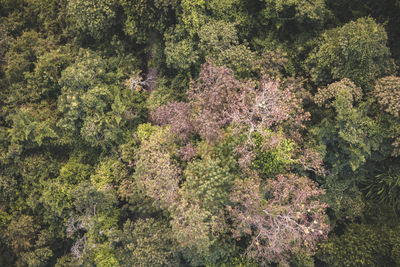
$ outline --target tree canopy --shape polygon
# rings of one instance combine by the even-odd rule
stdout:
[[[400,60],[399,1],[344,0],[0,0],[0,266],[97,266],[101,267],[138,266],[400,266],[400,166]]]

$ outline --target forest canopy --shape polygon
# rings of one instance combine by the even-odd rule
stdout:
[[[400,2],[394,0],[73,0],[0,0],[0,266],[54,266],[61,267],[84,266],[112,267],[135,266],[294,266],[400,266],[400,18]]]

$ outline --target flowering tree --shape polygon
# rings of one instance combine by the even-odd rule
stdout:
[[[161,107],[157,108],[151,115],[153,122],[160,125],[164,125],[169,124],[171,132],[175,134],[179,138],[185,141],[194,130],[194,127],[190,117],[190,104],[182,102],[173,102]]]
[[[147,141],[143,141],[139,152],[136,173],[148,196],[165,204],[171,214],[172,231],[182,248],[189,249],[190,258],[204,257],[210,260],[213,256],[212,247],[217,242],[221,242],[222,236],[227,236],[227,218],[223,211],[227,205],[233,224],[233,238],[250,237],[251,241],[247,250],[248,257],[260,259],[263,263],[276,261],[285,262],[292,254],[301,253],[312,254],[318,240],[326,236],[328,229],[325,212],[326,205],[319,202],[316,198],[325,193],[306,177],[298,177],[294,174],[273,176],[289,171],[293,164],[299,164],[307,170],[322,171],[321,158],[313,150],[301,149],[297,143],[302,139],[292,139],[310,116],[303,110],[301,100],[296,91],[300,88],[292,81],[282,82],[266,76],[259,81],[250,80],[242,81],[235,78],[233,71],[226,67],[219,67],[208,61],[202,67],[198,80],[192,83],[188,95],[189,103],[173,102],[158,108],[151,114],[153,122],[170,129],[170,133],[183,145],[180,151],[182,159],[186,160],[185,169],[180,173],[177,165],[171,164],[170,154],[166,151],[168,141],[157,132],[150,137],[149,141],[158,136],[158,141],[152,145]],[[217,157],[210,151],[222,147],[228,136],[235,140],[230,149],[220,151],[222,158],[228,153],[231,160],[235,161],[232,166],[240,166],[231,169],[225,161]],[[197,134],[204,140],[196,148],[192,138]],[[252,177],[244,181],[239,178],[243,173]],[[267,179],[266,186],[262,185],[259,176]],[[270,199],[263,198],[266,191],[271,195]]]
[[[382,109],[392,116],[389,120],[389,134],[391,138],[394,138],[393,147],[394,145],[393,155],[396,156],[400,155],[400,122],[399,118],[400,112],[400,77],[390,76],[378,80],[376,83],[375,88],[373,92],[373,96],[376,97]]]
[[[208,62],[203,65],[197,82],[193,83],[188,93],[188,97],[192,107],[195,118],[194,120],[197,132],[206,139],[213,140],[217,140],[221,135],[221,129],[226,126],[231,122],[232,104],[236,102],[236,97],[242,85],[242,83],[235,79],[233,71],[225,67],[218,67]]]
[[[299,177],[293,174],[279,175],[274,179],[268,180],[265,189],[261,185],[260,180],[256,177],[245,180],[238,180],[232,191],[231,200],[236,205],[227,207],[234,222],[233,234],[235,238],[250,237],[250,242],[246,252],[248,256],[259,259],[264,264],[275,261],[285,263],[290,255],[302,252],[311,255],[315,252],[317,241],[326,237],[329,227],[327,223],[328,218],[325,212],[327,205],[321,202],[316,198],[325,193],[316,184],[306,177]],[[262,196],[267,192],[271,196],[266,199]]]

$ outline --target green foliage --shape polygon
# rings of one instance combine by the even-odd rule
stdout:
[[[40,109],[40,105],[38,110],[33,107],[22,107],[17,114],[10,115],[9,119],[12,121],[12,128],[9,130],[10,140],[12,143],[21,144],[25,144],[27,147],[42,146],[43,142],[59,137],[55,131],[55,127],[54,117],[51,117],[52,111],[45,106],[44,108]]]
[[[114,254],[114,251],[111,249],[104,248],[100,248],[96,253],[95,260],[96,266],[102,267],[106,267],[110,266],[114,267],[118,267],[120,266],[118,261]]]
[[[238,0],[215,0],[207,1],[201,0],[191,1],[187,0],[183,0],[180,4],[182,9],[181,19],[184,26],[189,32],[191,36],[195,35],[206,22],[211,18],[216,20],[233,21],[239,24],[245,23],[245,16],[243,13],[242,1]]]
[[[372,93],[371,98],[376,98],[379,104],[379,108],[374,111],[376,118],[378,119],[382,126],[384,136],[389,139],[392,144],[392,155],[396,156],[400,155],[400,129],[399,110],[400,88],[400,81],[399,77],[389,76],[378,80]],[[382,112],[383,109],[386,113],[382,114],[381,110]]]
[[[40,56],[39,57],[35,65],[35,69],[31,76],[27,77],[30,89],[36,91],[38,95],[42,97],[49,98],[54,98],[60,93],[60,89],[59,80],[61,76],[61,72],[72,62],[71,49],[68,47],[60,47],[60,48],[50,51]]]
[[[228,48],[232,45],[236,45],[238,42],[237,32],[235,28],[233,23],[229,23],[222,21],[210,21],[202,26],[199,30],[198,35],[199,36],[200,48],[204,51],[208,52],[209,55],[215,57],[219,53]]]
[[[65,18],[63,13],[63,9],[67,6],[65,1],[48,0],[37,1],[31,0],[27,0],[26,3],[27,5],[26,12],[30,12],[36,21],[38,30],[45,34],[47,36],[52,36],[56,35],[61,32],[64,25]]]
[[[108,188],[116,185],[120,183],[124,179],[128,176],[128,172],[126,166],[121,162],[111,158],[109,159],[104,159],[99,165],[96,169],[96,172],[90,178],[93,185],[95,185],[98,190],[104,190]]]
[[[23,260],[27,265],[28,266],[45,266],[50,263],[49,262],[51,258],[53,255],[53,253],[50,248],[47,247],[41,248],[34,250],[36,251],[24,253],[22,256]]]
[[[80,163],[74,160],[73,159],[60,168],[60,175],[56,179],[47,181],[40,200],[45,207],[48,212],[45,219],[52,221],[57,217],[63,220],[66,220],[72,208],[72,190],[81,183],[87,181],[93,169],[88,165]]]
[[[240,0],[185,1],[180,2],[181,10],[180,23],[168,31],[164,36],[166,42],[165,52],[167,65],[176,69],[186,71],[194,66],[198,67],[208,56],[219,60],[219,64],[226,64],[240,73],[249,71],[246,68],[250,65],[255,55],[245,44],[239,44],[238,33],[236,27],[241,28],[246,27],[247,22],[244,13],[243,2]],[[240,66],[240,62],[245,66]]]
[[[354,171],[364,164],[374,150],[378,150],[380,142],[382,142],[382,132],[378,123],[367,115],[368,111],[368,103],[356,104],[362,97],[361,89],[356,87],[353,83],[346,79],[341,81],[331,84],[327,88],[319,90],[315,97],[315,102],[319,105],[324,105],[329,108],[332,107],[335,113],[330,112],[330,117],[325,117],[312,131],[316,138],[325,149],[325,161],[332,165],[333,173],[337,174],[348,169]]]
[[[67,183],[71,184],[76,185],[87,180],[91,172],[91,167],[88,165],[80,163],[74,160],[72,160],[68,162],[60,169],[60,174],[59,178],[63,183]]]
[[[164,52],[166,56],[166,64],[170,67],[177,69],[188,70],[193,64],[197,63],[199,57],[198,53],[194,48],[194,42],[189,38],[185,37],[186,35],[185,31],[181,28],[177,27],[173,31],[171,30],[165,34],[165,43],[166,47]]]
[[[218,267],[216,266],[223,267],[257,267],[260,265],[256,262],[243,257],[236,257],[238,258],[234,258],[225,263],[221,263],[214,265],[207,265],[207,267]]]
[[[195,202],[199,201],[201,207],[213,213],[214,213],[228,202],[228,194],[233,181],[235,177],[230,172],[229,165],[221,164],[220,160],[211,158],[208,158],[200,160],[196,160],[189,163],[184,172],[185,182],[182,188],[184,192],[186,201]]]
[[[280,0],[276,1],[272,0],[264,0],[265,4],[264,8],[261,13],[263,19],[261,23],[269,27],[273,31],[277,32],[280,38],[292,38],[302,34],[305,35],[312,35],[314,31],[320,30],[324,25],[330,14],[330,12],[326,5],[324,0],[309,1],[305,0]]]
[[[82,96],[89,90],[99,84],[104,77],[105,73],[105,65],[101,58],[96,54],[89,50],[87,51],[82,51],[79,56],[79,60],[64,70],[59,81],[61,88],[61,94],[58,100],[58,109],[64,116],[57,124],[68,131],[75,131],[81,128],[82,120],[85,114],[84,107],[82,103]],[[105,104],[100,102],[99,110],[101,110],[101,104]],[[102,91],[107,95],[108,91]]]
[[[23,215],[18,218],[13,218],[7,228],[7,229],[4,233],[4,237],[8,242],[9,247],[13,250],[14,253],[18,255],[31,248],[32,244],[32,240],[34,237],[35,231],[35,227],[34,222],[32,216]]]
[[[289,139],[284,139],[280,141],[278,145],[274,148],[269,150],[264,147],[267,141],[264,136],[257,132],[254,132],[252,137],[254,141],[256,148],[256,157],[253,161],[253,167],[258,171],[262,178],[268,178],[273,177],[280,173],[282,173],[290,167],[294,162],[295,164],[295,159],[293,158],[295,149],[295,143]]]
[[[385,171],[382,171],[378,174],[374,176],[369,179],[365,179],[363,189],[366,193],[366,197],[372,200],[389,205],[397,211],[400,209],[400,203],[398,197],[400,190],[400,171],[397,165],[393,165],[388,167]]]
[[[163,220],[156,220],[152,218],[140,219],[133,223],[133,222],[129,220],[124,223],[123,230],[118,233],[116,241],[120,245],[117,251],[117,256],[122,266],[178,266],[179,262],[178,256],[176,252],[177,244],[172,235],[171,230],[168,226],[168,222]]]
[[[154,110],[159,107],[167,104],[171,102],[178,101],[182,96],[182,92],[180,92],[179,88],[174,88],[172,84],[169,84],[166,78],[161,78],[157,80],[157,86],[156,90],[152,91],[148,99],[147,98],[147,103],[149,110]]]
[[[319,85],[325,85],[337,80],[348,78],[360,86],[365,90],[370,90],[375,79],[382,77],[393,72],[394,66],[392,59],[390,57],[390,52],[387,46],[387,35],[383,26],[376,23],[374,19],[370,18],[362,18],[355,21],[352,21],[342,26],[328,31],[322,34],[321,40],[317,48],[309,57],[307,61],[310,67],[310,72],[312,80]]]
[[[320,251],[317,256],[319,258],[331,266],[392,266],[396,265],[396,261],[391,256],[392,245],[389,236],[391,236],[394,231],[398,232],[398,228],[391,230],[384,226],[380,227],[361,224],[350,224],[342,235],[334,235],[320,245]]]
[[[78,0],[69,0],[66,8],[66,12],[68,17],[69,24],[72,29],[77,31],[81,34],[90,36],[96,40],[101,40],[111,33],[112,28],[115,24],[116,16],[116,4],[114,0],[86,0],[82,1]]]
[[[400,78],[396,76],[394,62],[399,62],[399,1],[291,0],[0,0],[0,266],[7,266],[282,266],[400,266],[400,247],[398,214],[400,136],[399,103]]]
[[[325,201],[329,204],[332,211],[332,223],[349,220],[352,221],[359,217],[364,207],[361,191],[358,186],[362,181],[364,176],[363,172],[367,172],[365,165],[367,162],[375,159],[375,155],[382,153],[382,151],[385,135],[381,124],[376,120],[369,116],[371,104],[369,101],[361,102],[362,96],[362,90],[353,83],[347,79],[342,80],[331,84],[326,88],[319,89],[314,98],[315,103],[321,106],[325,106],[329,112],[327,114],[311,131],[314,136],[326,163],[329,164],[331,171],[325,180],[321,180],[327,190]]]
[[[108,66],[107,61],[102,59],[99,55],[89,50],[82,50],[80,53],[81,58],[63,71],[59,82],[61,86],[61,94],[58,99],[58,110],[64,115],[56,124],[70,135],[80,135],[82,139],[94,146],[108,147],[108,146],[120,143],[123,139],[124,133],[122,127],[131,128],[136,127],[136,123],[143,118],[145,107],[145,98],[144,94],[127,88],[119,88],[118,78],[114,75],[107,74]]]
[[[45,40],[41,38],[37,32],[33,31],[25,32],[11,44],[11,46],[7,53],[8,62],[6,71],[5,72],[7,79],[10,83],[18,83],[24,80],[24,73],[32,71],[34,68],[34,64],[40,56],[41,56],[45,53],[47,48],[51,47],[51,42]]]
[[[5,62],[7,62],[3,75],[4,75],[4,93],[3,97],[5,98],[3,101],[16,109],[15,105],[20,104],[26,104],[30,102],[35,102],[41,99],[42,89],[36,87],[29,82],[30,77],[34,75],[32,72],[34,72],[36,67],[35,65],[41,57],[54,47],[53,41],[43,39],[36,31],[27,31],[14,40],[7,40],[9,48],[5,55]]]
[[[345,176],[344,178],[349,177],[348,181],[341,181],[339,176],[332,175],[328,176],[324,182],[325,187],[327,192],[322,198],[329,206],[331,213],[331,225],[334,226],[341,223],[348,221],[355,221],[361,217],[365,207],[365,204],[363,199],[362,192],[354,185],[354,181],[349,180],[354,177],[350,173],[349,176]]]
[[[152,126],[151,123],[147,123],[143,124],[140,124],[137,129],[136,135],[137,135],[140,141],[148,140],[151,136],[153,134],[158,130],[160,129],[156,126]]]
[[[126,17],[124,25],[124,32],[138,43],[143,44],[149,41],[152,42],[156,33],[162,33],[171,22],[171,15],[175,9],[178,1],[174,0],[163,1],[161,0],[144,0],[136,1],[118,0],[123,8]]]

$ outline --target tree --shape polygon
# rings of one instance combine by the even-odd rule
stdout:
[[[338,80],[345,78],[352,80],[356,85],[360,86],[365,90],[371,90],[373,83],[376,79],[392,73],[394,69],[393,61],[390,57],[390,52],[387,43],[388,38],[384,28],[372,18],[361,18],[334,29],[329,30],[322,34],[318,47],[312,52],[307,60],[307,63],[310,69],[311,79],[318,85],[325,85]]]
[[[298,0],[280,0],[276,1],[270,0],[264,0],[264,8],[260,11],[264,20],[260,23],[266,25],[274,31],[277,31],[281,39],[289,39],[302,34],[310,34],[310,32],[320,30],[324,25],[330,15],[330,11],[326,6],[325,1],[321,0],[314,1]]]
[[[32,216],[23,215],[17,218],[13,218],[8,226],[6,231],[3,233],[6,240],[9,246],[15,254],[19,257],[19,261],[21,262],[21,254],[27,251],[33,246],[33,241],[35,237],[35,233],[37,229],[35,226],[34,221]]]
[[[384,163],[389,163],[388,166],[383,166],[386,168],[379,171],[378,174],[373,175],[371,174],[372,177],[367,177],[371,179],[365,179],[363,188],[366,197],[371,200],[388,205],[397,211],[400,209],[400,203],[398,200],[397,196],[400,190],[400,179],[399,170],[396,164],[396,161],[392,162],[388,160]]]
[[[66,223],[66,235],[75,242],[70,249],[72,255],[83,263],[94,263],[100,266],[106,266],[111,263],[112,265],[116,266],[117,261],[115,257],[115,252],[109,242],[112,238],[113,232],[117,227],[119,213],[119,209],[115,206],[117,203],[117,199],[112,190],[106,190],[98,191],[94,186],[87,182],[82,182],[71,191],[73,203],[73,209]]]
[[[258,260],[265,265],[270,262],[287,262],[291,255],[302,252],[311,255],[315,253],[317,242],[325,238],[329,229],[327,222],[328,217],[325,212],[327,205],[317,199],[325,193],[312,181],[305,177],[299,177],[293,174],[279,175],[274,179],[267,180],[265,189],[261,184],[259,178],[255,176],[242,180],[236,180],[231,192],[231,200],[233,204],[227,208],[234,223],[232,229],[233,237],[240,239],[250,238],[246,252],[247,256]]]
[[[155,133],[150,135],[147,140],[142,140],[142,142],[136,158],[135,180],[138,185],[145,193],[149,197],[153,199],[156,204],[165,207],[169,207],[175,203],[178,196],[179,184],[181,177],[180,170],[176,163],[173,161],[172,156],[175,152],[175,148],[172,142],[173,140],[169,134],[169,128],[156,128]]]
[[[254,145],[253,152],[251,163],[247,163],[253,168],[258,171],[260,177],[265,179],[268,178],[273,177],[289,169],[296,161],[294,153],[296,145],[292,140],[281,137],[277,134],[270,133],[270,137],[266,138],[262,134],[258,132],[254,132],[251,137],[252,141]],[[270,144],[274,142],[278,144]]]
[[[82,102],[82,98],[89,89],[91,89],[100,84],[105,77],[105,62],[95,53],[89,50],[85,51],[82,50],[79,55],[79,59],[72,65],[62,71],[62,75],[59,81],[61,88],[61,94],[58,99],[58,108],[61,113],[63,113],[63,118],[58,123],[59,127],[66,129],[67,131],[74,132],[79,131],[82,126],[82,120],[85,115],[84,107]],[[104,102],[104,95],[102,101],[100,102],[99,109],[104,108],[105,103]],[[109,92],[104,88],[99,88],[106,96]]]
[[[368,161],[373,159],[375,155],[380,153],[381,144],[384,140],[384,136],[381,124],[369,116],[369,109],[370,105],[368,101],[362,102],[363,95],[362,89],[346,78],[342,80],[331,84],[325,88],[320,88],[314,97],[314,102],[319,106],[324,107],[320,122],[310,130],[327,167],[329,171],[329,175],[322,181],[327,191],[326,200],[330,205],[332,212],[332,222],[339,221],[353,220],[361,215],[363,204],[362,195],[358,187],[361,180],[363,168]]]
[[[57,97],[60,92],[60,85],[58,82],[61,76],[61,72],[72,62],[72,56],[69,54],[73,53],[72,49],[67,46],[66,47],[62,47],[49,51],[44,54],[39,56],[36,64],[34,72],[30,75],[26,75],[28,81],[29,89],[33,90],[42,98],[46,98],[53,99]]]
[[[4,73],[6,86],[4,92],[6,97],[5,101],[11,107],[23,103],[34,102],[41,99],[41,90],[39,90],[27,82],[35,69],[35,65],[41,56],[42,56],[54,48],[54,43],[50,40],[41,38],[37,32],[33,31],[22,32],[22,35],[15,39],[16,40],[9,41],[9,48],[6,54],[7,62],[7,66]]]
[[[152,218],[148,218],[146,219],[138,219],[135,223],[129,220],[124,223],[123,230],[117,235],[116,240],[120,245],[117,249],[117,255],[121,266],[173,266],[179,266],[179,259],[177,253],[177,244],[172,234],[167,221],[163,220],[156,220]]]
[[[394,148],[392,154],[392,155],[396,156],[400,155],[400,126],[399,113],[400,107],[399,103],[400,97],[400,78],[398,77],[390,76],[377,80],[374,90],[372,94],[377,99],[380,106],[386,113],[390,114],[390,116],[378,116],[383,117],[382,121],[385,125],[387,130],[387,136],[395,141],[392,144]]]
[[[382,135],[377,122],[367,116],[368,106],[359,102],[363,96],[361,88],[357,87],[354,83],[347,79],[342,80],[331,84],[325,88],[319,89],[314,98],[315,103],[321,106],[331,109],[330,116],[325,118],[312,130],[319,140],[320,144],[324,146],[326,150],[325,155],[325,161],[332,165],[334,175],[349,168],[353,171],[357,170],[370,157],[372,152],[378,149],[379,145],[382,140]]]
[[[58,98],[58,109],[63,115],[57,124],[64,131],[66,139],[70,142],[75,142],[77,135],[94,147],[108,148],[112,146],[123,142],[124,138],[124,130],[136,128],[138,123],[144,118],[145,104],[145,92],[139,92],[128,87],[121,86],[123,79],[114,73],[107,73],[112,67],[111,63],[104,59],[96,53],[89,50],[80,50],[80,59],[64,70],[59,81],[61,88],[61,94]]]
[[[124,24],[124,32],[135,40],[139,44],[143,44],[150,41],[153,42],[154,34],[159,33],[163,33],[166,28],[171,24],[174,13],[178,3],[178,0],[170,0],[166,1],[156,0],[144,0],[136,1],[118,0],[123,8],[126,18]]]
[[[59,171],[59,175],[54,179],[48,180],[43,182],[44,187],[39,200],[44,209],[44,221],[56,229],[63,226],[59,223],[64,221],[71,213],[73,206],[73,201],[72,192],[79,184],[84,182],[89,179],[92,169],[90,165],[80,163],[75,159],[71,159],[61,167]]]
[[[116,160],[112,158],[103,159],[97,167],[95,173],[91,175],[90,179],[93,185],[95,185],[98,190],[105,190],[111,187],[116,187],[122,181],[128,177],[128,171],[125,165],[120,161]]]
[[[203,65],[197,82],[193,84],[188,92],[188,98],[191,103],[195,118],[194,123],[197,132],[204,138],[212,141],[218,139],[221,134],[221,129],[227,126],[232,121],[231,116],[231,105],[235,100],[236,95],[242,85],[239,81],[235,79],[233,71],[225,67],[218,67],[211,63],[207,63]],[[203,100],[208,99],[208,101]]]
[[[219,159],[205,158],[204,159],[191,161],[185,169],[184,172],[185,182],[182,187],[182,193],[185,199],[191,203],[196,203],[204,209],[214,213],[216,213],[228,203],[229,192],[235,178],[235,175],[231,171],[228,165],[224,165]]]
[[[153,122],[158,124],[164,126],[168,124],[172,133],[176,135],[176,137],[183,140],[183,141],[187,141],[190,135],[194,133],[194,128],[193,123],[191,119],[191,115],[190,104],[182,102],[173,102],[166,105],[157,108],[151,115]]]
[[[66,9],[68,19],[70,27],[74,30],[77,30],[79,34],[87,35],[97,40],[101,40],[107,36],[116,22],[116,2],[113,0],[100,0],[102,1],[88,0],[83,1],[77,0],[72,0],[68,2]]]
[[[17,114],[13,114],[9,116],[9,120],[12,122],[12,126],[9,130],[10,139],[11,143],[18,144],[25,144],[25,148],[32,147],[41,146],[45,143],[47,143],[51,140],[57,138],[58,136],[55,130],[55,118],[51,116],[52,112],[52,109],[45,106],[44,107],[32,106],[27,106],[25,107],[21,107]]]
[[[233,62],[230,67],[237,67],[239,72],[244,72],[245,67],[237,63],[241,60],[245,61],[250,65],[251,59],[256,55],[245,45],[239,45],[238,40],[238,36],[236,28],[242,29],[246,29],[238,32],[246,32],[247,28],[247,20],[245,10],[245,3],[240,0],[235,0],[189,1],[185,0],[180,2],[178,10],[178,24],[174,27],[169,28],[168,32],[164,36],[166,43],[165,52],[167,65],[176,69],[186,71],[193,67],[198,68],[208,56],[218,58],[221,65]],[[223,46],[230,49],[221,49]],[[245,57],[250,56],[251,58]]]
[[[356,265],[367,266],[389,266],[398,264],[397,259],[393,257],[396,252],[392,254],[391,248],[393,245],[389,237],[391,234],[389,228],[382,226],[382,227],[365,224],[357,224],[355,223],[348,226],[342,235],[334,235],[320,245],[320,250],[317,257],[331,266],[352,266]],[[398,233],[399,228],[398,226],[393,229],[393,234]]]
[[[166,56],[166,62],[167,66],[172,67],[176,69],[186,71],[191,68],[191,66],[198,62],[199,58],[198,52],[195,48],[195,44],[192,39],[188,38],[184,28],[179,25],[174,28],[168,30],[164,36],[165,42],[165,48],[164,52]]]

